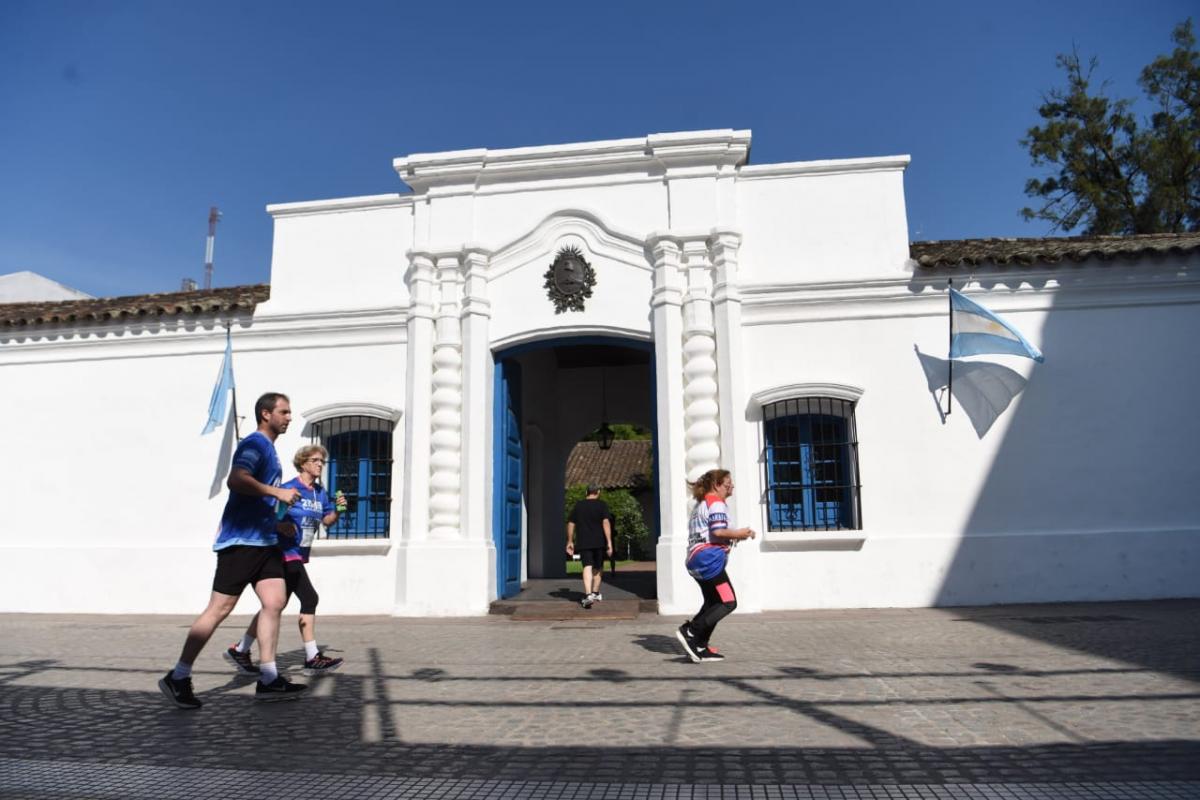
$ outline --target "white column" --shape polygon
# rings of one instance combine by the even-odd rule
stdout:
[[[688,515],[690,510],[684,465],[686,450],[683,418],[684,398],[683,373],[683,321],[681,312],[683,283],[679,243],[666,235],[651,237],[648,243],[653,257],[654,285],[651,301],[656,373],[658,460],[656,471],[661,530],[656,550],[657,587],[660,613],[670,614],[690,612],[699,595],[684,567]]]
[[[684,261],[688,282],[687,293],[683,301],[684,334],[683,349],[686,455],[685,469],[689,480],[694,480],[702,474],[721,465],[721,446],[720,406],[718,402],[718,365],[715,357],[716,345],[711,289],[712,283],[707,242],[703,240],[689,240],[684,245]]]
[[[720,401],[719,407],[721,466],[737,474],[744,469],[752,469],[753,461],[747,461],[740,445],[744,443],[745,397],[741,366],[741,298],[738,281],[738,252],[740,245],[740,235],[732,231],[715,231],[709,242],[714,275],[713,311],[716,352],[716,374]]]
[[[404,539],[410,542],[428,538],[428,521],[429,476],[426,456],[430,449],[430,395],[434,333],[434,271],[432,258],[425,254],[413,252],[405,279],[409,287],[410,303],[407,318],[408,341],[407,354],[405,425],[405,462],[403,496]],[[403,575],[400,588],[403,592]]]
[[[457,256],[441,256],[437,259],[438,305],[436,324],[436,338],[432,359],[432,403],[429,470],[430,476],[430,500],[429,539],[434,540],[458,539],[461,535],[460,493],[462,478],[462,344],[460,310],[460,294],[462,285]]]
[[[486,254],[470,251],[434,254],[423,253],[413,257],[413,296],[418,330],[410,340],[410,395],[416,398],[408,421],[415,433],[409,448],[409,496],[420,535],[400,544],[397,555],[399,582],[395,614],[425,616],[486,614],[494,589],[494,552],[489,556],[490,532],[487,463],[490,453],[490,356],[488,337],[489,304],[487,299]]]
[[[709,241],[714,277],[713,299],[720,409],[722,467],[731,471],[739,489],[730,500],[733,522],[738,527],[752,527],[762,536],[760,506],[757,499],[761,496],[760,474],[756,449],[758,443],[753,429],[746,421],[747,397],[742,368],[742,331],[738,263],[741,236],[731,229],[715,229]],[[739,611],[761,611],[760,538],[752,542],[742,542],[731,561],[730,570],[739,594]]]
[[[497,597],[495,582],[495,549],[492,537],[492,422],[494,366],[489,339],[491,305],[487,294],[489,261],[487,252],[477,249],[466,249],[462,256],[462,270],[465,279],[461,320],[463,344],[463,485],[471,488],[462,493],[462,530],[465,540],[482,549],[485,575],[481,575],[478,589],[486,602]]]

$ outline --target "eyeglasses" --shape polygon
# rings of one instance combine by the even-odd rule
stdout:
[[[311,458],[306,460],[308,464],[309,463],[314,463],[325,464],[327,460],[320,458]]]

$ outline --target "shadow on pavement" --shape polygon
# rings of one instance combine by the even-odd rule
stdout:
[[[406,675],[389,675],[377,652],[370,653],[372,676],[337,675],[330,689],[291,703],[260,705],[222,689],[202,691],[205,708],[191,712],[171,708],[152,688],[157,676],[145,671],[147,691],[96,690],[15,685],[11,681],[49,669],[72,669],[46,660],[0,665],[7,682],[0,691],[0,757],[168,767],[252,769],[336,774],[536,781],[756,784],[909,784],[1200,780],[1200,742],[1189,740],[1079,742],[1030,746],[932,747],[852,718],[860,708],[889,702],[881,699],[807,700],[795,697],[795,681],[857,679],[862,675],[823,675],[805,668],[779,668],[775,674],[742,678],[723,675],[642,678],[615,669],[595,669],[572,680],[622,684],[622,691],[648,681],[678,681],[681,700],[627,699],[590,705],[680,714],[693,701],[711,713],[754,713],[758,709],[783,709],[863,740],[862,747],[725,747],[603,746],[576,741],[565,731],[562,746],[545,747],[412,743],[402,740],[406,708],[475,708],[486,721],[489,707],[541,709],[580,706],[575,700],[505,699],[504,692],[488,692],[488,700],[458,699],[447,693],[447,683],[507,680],[485,676],[456,676],[441,667],[421,667]],[[430,686],[427,694],[400,701],[389,699],[388,686],[399,682]],[[981,698],[940,697],[927,700],[897,698],[895,702],[915,706],[981,702]],[[706,704],[705,685],[739,691],[735,699]],[[982,662],[976,666],[987,674],[1022,675],[1026,670]],[[666,646],[669,636],[642,636],[638,644],[654,652]],[[1025,703],[1058,702],[1072,698],[1024,698]],[[1013,699],[998,696],[982,702],[1013,703]],[[1196,699],[1193,694],[1152,699]],[[80,673],[104,671],[80,667]]]

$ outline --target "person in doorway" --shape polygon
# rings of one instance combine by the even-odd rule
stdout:
[[[319,597],[311,582],[305,566],[309,559],[312,543],[321,525],[330,526],[337,522],[338,511],[319,481],[329,454],[321,445],[308,445],[298,449],[293,460],[299,475],[282,486],[295,489],[300,493],[299,500],[290,507],[284,523],[288,530],[279,532],[279,544],[283,558],[286,597],[297,596],[300,602],[299,628],[305,651],[304,672],[310,676],[330,672],[342,665],[344,659],[326,657],[318,648],[315,636],[315,615]],[[250,623],[241,641],[227,649],[225,656],[242,674],[259,674],[260,670],[251,663],[250,650],[256,637],[259,618],[257,613]]]
[[[688,485],[696,504],[690,516],[686,568],[700,587],[704,602],[696,615],[677,629],[676,635],[688,657],[694,662],[723,660],[723,656],[710,645],[710,639],[718,623],[737,607],[736,595],[726,572],[726,565],[730,549],[737,541],[755,538],[755,532],[749,528],[731,529],[727,501],[734,489],[731,472],[713,468]]]
[[[611,516],[607,503],[599,499],[600,487],[590,483],[586,488],[586,497],[575,504],[570,513],[567,524],[567,540],[566,551],[568,555],[574,556],[578,547],[582,568],[584,596],[580,602],[583,608],[591,608],[595,602],[602,600],[601,587],[604,559],[613,555]]]
[[[307,687],[289,682],[277,671],[275,659],[280,617],[286,599],[282,556],[277,544],[277,526],[276,507],[280,502],[291,506],[301,496],[297,489],[279,487],[282,470],[273,442],[286,431],[292,418],[288,396],[275,392],[263,394],[255,404],[256,430],[240,442],[234,454],[227,484],[230,491],[213,548],[217,554],[217,564],[209,604],[191,626],[177,664],[158,683],[161,692],[179,708],[198,709],[203,703],[195,697],[191,677],[194,661],[222,621],[231,613],[246,585],[252,585],[261,602],[259,629],[262,662],[255,694],[257,700],[295,699]]]

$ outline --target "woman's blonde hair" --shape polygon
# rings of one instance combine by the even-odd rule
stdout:
[[[323,459],[328,459],[328,452],[322,445],[306,445],[297,450],[293,459],[294,468],[301,471],[303,463],[315,454],[319,453]]]
[[[729,470],[719,469],[711,469],[700,476],[694,481],[686,482],[695,501],[702,501],[707,494],[711,493],[731,474]]]

